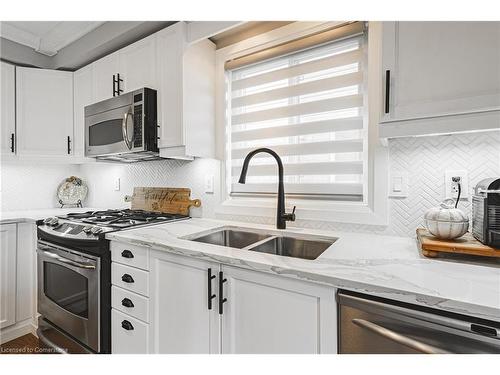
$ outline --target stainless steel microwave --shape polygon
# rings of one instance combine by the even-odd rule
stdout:
[[[126,162],[131,162],[158,159],[157,100],[157,94],[155,90],[147,88],[142,88],[85,107],[85,156],[111,161]]]

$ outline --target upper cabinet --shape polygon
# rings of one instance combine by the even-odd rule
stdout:
[[[112,97],[116,95],[117,83],[119,71],[119,54],[116,52],[91,64],[93,72],[92,73],[93,97],[93,102],[98,102]]]
[[[14,155],[16,150],[15,145],[16,141],[15,116],[15,67],[16,66],[2,62],[0,63],[1,73],[1,94],[0,98],[1,102],[0,114],[1,118],[0,121],[1,135],[0,133],[1,144],[0,151],[2,155]]]
[[[500,45],[500,23],[496,22],[384,22],[382,36],[382,62],[383,102],[380,135],[385,138],[439,133],[450,133],[464,131],[500,128],[500,55],[497,50]]]
[[[73,152],[73,73],[62,71],[31,68],[16,67],[16,90],[17,150],[19,155],[35,155],[39,157],[71,156]]]
[[[157,33],[158,99],[160,135],[159,144],[160,156],[171,158],[189,159],[193,157],[213,157],[215,140],[214,114],[215,106],[215,45],[207,39],[190,45],[187,41],[187,28],[185,22],[179,22]]]

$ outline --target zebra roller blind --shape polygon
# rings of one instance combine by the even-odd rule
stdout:
[[[275,160],[267,154],[257,154],[250,163],[246,184],[237,184],[243,161],[248,152],[260,147],[268,147],[280,154],[284,165],[285,193],[345,200],[362,200],[365,168],[366,134],[364,127],[364,35],[358,35],[353,37],[296,52],[232,70],[228,70],[227,109],[229,126],[228,137],[228,169],[230,190],[232,195],[243,194],[259,195],[277,193],[277,168]]]

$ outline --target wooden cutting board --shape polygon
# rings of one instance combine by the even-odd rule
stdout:
[[[201,201],[198,199],[190,199],[191,190],[188,188],[173,188],[151,187],[135,187],[133,193],[131,203],[131,209],[139,209],[158,212],[180,214],[185,215],[189,215],[189,208],[192,206],[197,207],[201,207]]]
[[[483,244],[474,238],[470,232],[468,232],[463,236],[454,240],[442,240],[435,237],[426,229],[422,228],[418,228],[416,232],[417,234],[417,239],[423,255],[427,257],[437,257],[441,253],[453,253],[491,257],[500,257],[500,249],[496,249]]]

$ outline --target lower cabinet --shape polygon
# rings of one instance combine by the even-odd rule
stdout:
[[[243,354],[297,354],[336,353],[337,349],[335,292],[334,288],[263,273],[222,265],[223,277],[223,293],[227,301],[223,304],[222,325],[222,353]]]
[[[17,242],[17,233],[16,224],[0,225],[0,311],[0,328],[4,328],[14,324],[16,320],[16,264]]]
[[[216,294],[218,269],[218,264],[180,256],[157,252],[151,252],[150,286],[151,317],[151,325],[152,338],[151,346],[153,353],[198,353],[202,354],[219,353],[219,319],[216,296],[209,301],[209,296]]]
[[[150,288],[151,317],[150,324],[150,347],[154,353],[267,353],[337,353],[335,288],[268,274],[170,254],[151,251]]]

